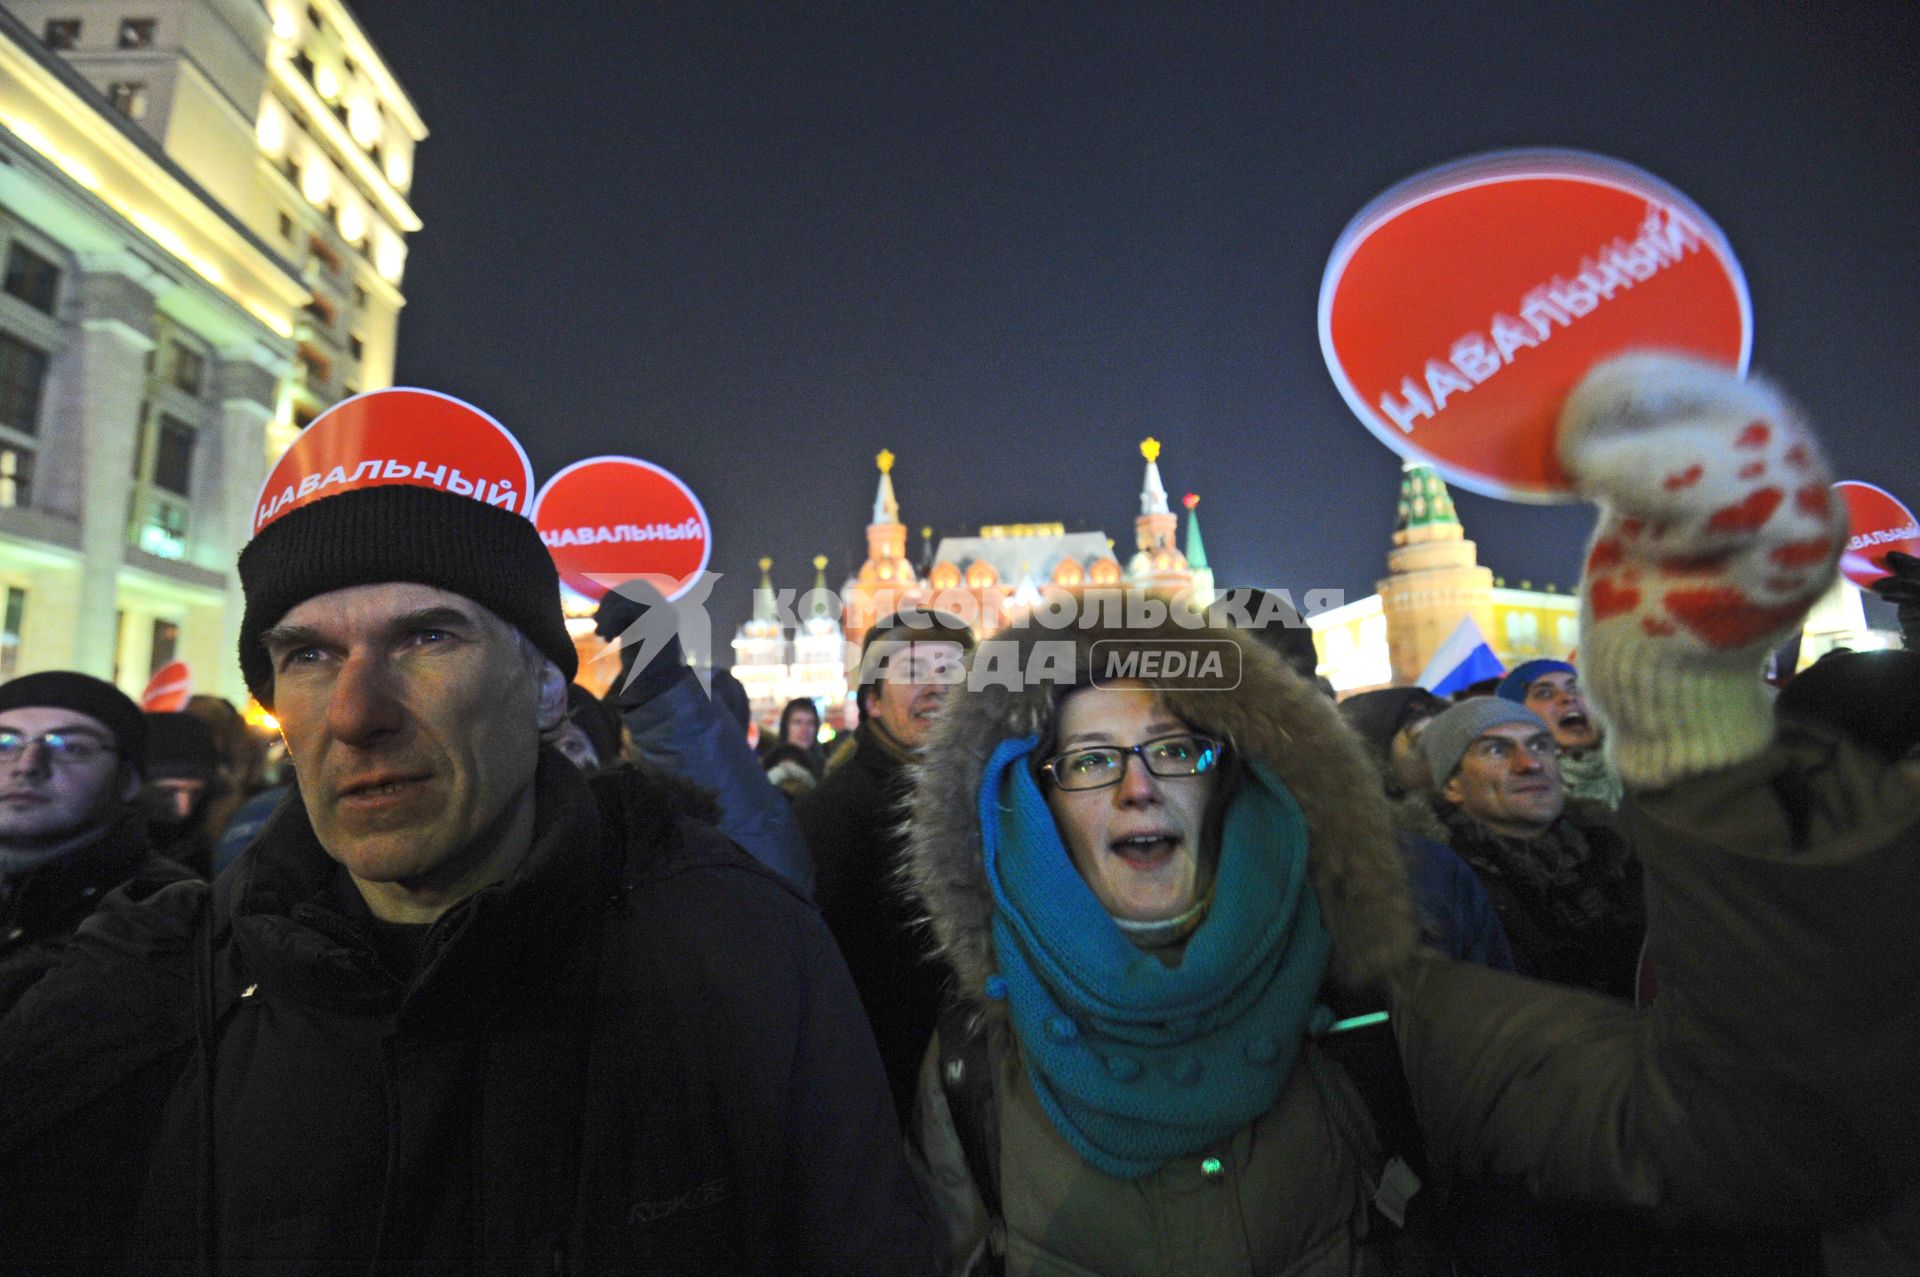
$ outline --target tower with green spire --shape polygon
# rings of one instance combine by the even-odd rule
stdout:
[[[1464,535],[1448,489],[1437,473],[1429,466],[1421,463],[1409,462],[1403,467],[1395,534],[1410,533],[1415,529],[1432,528],[1436,532],[1408,539],[1454,539]],[[1397,534],[1394,544],[1404,544]]]
[[[1445,483],[1430,466],[1410,460],[1403,465],[1396,524],[1388,557],[1388,575],[1378,583],[1394,682],[1411,685],[1464,618],[1471,617],[1484,636],[1494,637],[1492,572],[1478,564],[1476,543],[1467,539]]]
[[[1213,574],[1208,562],[1197,514],[1198,494],[1188,492],[1183,500],[1187,513],[1187,519],[1184,551],[1192,576],[1190,603],[1196,610],[1203,610],[1210,606],[1216,596]]]

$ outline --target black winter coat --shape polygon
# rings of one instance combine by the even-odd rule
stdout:
[[[911,1121],[918,1070],[931,1040],[948,977],[933,953],[933,942],[900,877],[909,781],[903,764],[875,740],[871,726],[858,729],[854,753],[795,803],[795,812],[815,867],[815,897],[847,964],[876,1039],[901,1124]]]
[[[0,1015],[9,1010],[40,977],[57,964],[72,934],[112,891],[126,883],[135,898],[143,898],[162,886],[193,877],[186,868],[151,851],[140,816],[130,813],[106,828],[95,842],[69,851],[18,876],[3,894],[0,910]]]
[[[411,979],[389,975],[365,931],[333,906],[336,868],[317,844],[300,803],[286,804],[242,859],[212,887],[183,883],[139,904],[116,897],[77,936],[67,959],[0,1026],[0,1182],[7,1185],[0,1254],[33,1267],[122,1265],[141,1272],[301,1273],[338,1272],[928,1272],[938,1246],[885,1104],[873,1047],[826,929],[794,889],[676,807],[669,791],[625,768],[588,781],[548,750],[536,775],[536,845],[508,880],[476,893],[435,922]]]

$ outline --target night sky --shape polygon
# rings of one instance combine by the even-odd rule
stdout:
[[[1821,426],[1840,476],[1868,479],[1920,505],[1920,233],[1920,7],[1908,4],[1671,3],[1629,7],[1508,1],[1467,5],[750,5],[360,0],[360,19],[427,121],[413,196],[426,228],[412,238],[397,380],[470,398],[520,435],[541,479],[583,455],[628,452],[674,469],[699,493],[716,526],[716,639],[745,619],[759,556],[772,555],[777,585],[805,590],[814,553],[828,553],[833,587],[861,560],[881,447],[899,455],[894,476],[916,558],[921,527],[969,535],[982,523],[1048,521],[1103,530],[1130,554],[1144,436],[1159,437],[1167,487],[1201,494],[1200,518],[1219,583],[1370,591],[1384,570],[1400,463],[1352,417],[1324,368],[1316,333],[1316,291],[1335,236],[1368,200],[1399,179],[1458,156],[1521,145],[1573,146],[1623,158],[1677,185],[1719,222],[1745,266],[1755,313],[1754,368],[1782,382]],[[1482,561],[1510,582],[1572,584],[1591,510],[1505,505],[1455,490]]]

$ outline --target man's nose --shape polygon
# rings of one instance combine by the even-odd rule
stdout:
[[[346,660],[332,686],[327,712],[327,721],[331,736],[344,743],[358,747],[369,747],[398,732],[404,724],[405,715],[399,692],[396,673],[383,657],[354,655]]]
[[[15,774],[31,776],[44,776],[51,770],[52,750],[44,740],[32,739],[24,745],[10,765],[9,770]]]
[[[1544,770],[1544,759],[1527,746],[1521,746],[1514,749],[1510,765],[1514,771],[1524,774],[1530,774]]]

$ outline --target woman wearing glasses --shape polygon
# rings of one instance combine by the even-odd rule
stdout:
[[[922,1073],[919,1135],[953,1222],[956,1272],[1272,1272],[1321,1249],[1342,1273],[1368,1220],[1367,1154],[1329,1133],[1365,1106],[1347,1084],[1314,1062],[1309,1040],[1336,1019],[1329,972],[1348,990],[1379,984],[1412,955],[1418,930],[1376,775],[1330,701],[1257,645],[1168,625],[1163,633],[1010,631],[989,642],[1017,645],[1016,669],[1044,668],[1046,645],[1073,644],[1072,676],[1011,691],[1001,685],[955,693],[924,759],[912,826],[909,867],[970,1012],[982,1020],[997,1143],[976,1175],[963,1145],[970,1114],[954,1119],[952,1042],[937,1045]],[[1098,662],[1118,646],[1213,652],[1225,659],[1194,689],[1104,678]],[[966,1032],[949,1016],[942,1032]]]
[[[1028,672],[1024,687],[995,676],[954,691],[921,758],[906,863],[959,997],[922,1069],[914,1134],[950,1225],[952,1272],[1350,1274],[1453,1271],[1422,1250],[1440,1240],[1418,1223],[1452,1173],[1522,1179],[1544,1198],[1656,1209],[1655,1218],[1782,1230],[1774,1272],[1802,1271],[1804,1234],[1819,1226],[1867,1260],[1828,1259],[1828,1273],[1890,1271],[1881,1215],[1913,1156],[1912,1028],[1834,1006],[1834,990],[1889,987],[1871,965],[1912,959],[1904,940],[1888,951],[1882,896],[1912,900],[1911,861],[1852,861],[1920,809],[1884,776],[1851,778],[1852,827],[1807,849],[1828,899],[1772,885],[1730,910],[1699,905],[1742,890],[1725,848],[1774,836],[1760,813],[1763,769],[1721,771],[1664,807],[1656,880],[1700,876],[1666,903],[1665,922],[1683,942],[1671,989],[1649,1010],[1423,954],[1378,775],[1331,701],[1231,630],[1156,629],[1071,631],[1018,625],[983,643],[973,667]],[[1391,1032],[1425,1146],[1408,1149],[1348,1046],[1390,1005]],[[1106,680],[1114,645],[1185,650],[1210,644],[1228,656],[1217,679]],[[1805,925],[1831,932],[1816,952],[1786,947]],[[1695,988],[1735,1003],[1705,1022]],[[1423,1199],[1394,1153],[1423,1167]],[[1806,904],[1808,917],[1755,921]]]

